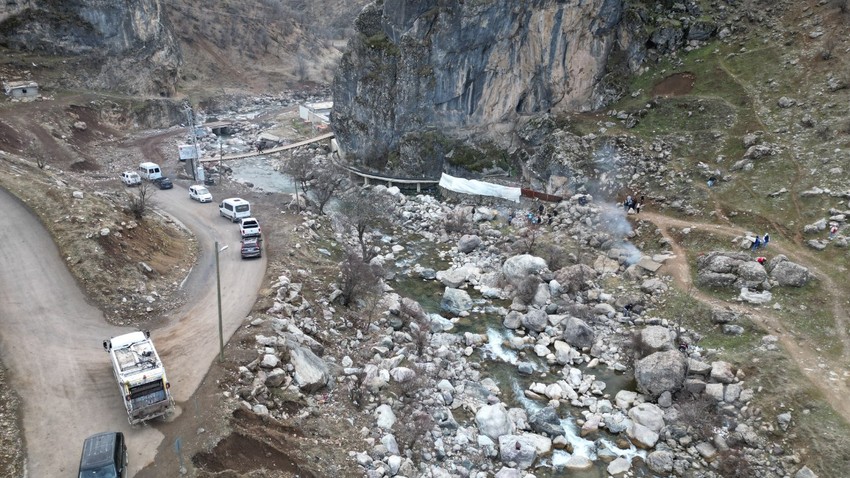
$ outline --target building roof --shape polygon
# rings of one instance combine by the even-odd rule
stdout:
[[[333,108],[333,101],[328,101],[326,102],[308,103],[304,106],[312,110],[329,110]]]
[[[14,89],[33,88],[38,88],[38,84],[33,81],[9,81],[3,83],[4,89],[7,93]]]

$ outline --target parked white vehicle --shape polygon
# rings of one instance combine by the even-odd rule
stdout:
[[[212,196],[206,187],[199,185],[194,185],[189,187],[189,198],[196,200],[202,203],[207,202],[212,202]]]
[[[141,185],[141,178],[139,174],[135,172],[129,171],[124,171],[121,176],[121,179],[124,184],[128,186]]]

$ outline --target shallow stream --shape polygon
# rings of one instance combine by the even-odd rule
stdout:
[[[530,415],[546,405],[526,397],[524,391],[535,381],[548,383],[555,382],[554,373],[544,359],[537,357],[530,346],[523,350],[515,350],[508,344],[514,333],[503,326],[501,316],[492,309],[499,307],[509,307],[510,301],[484,300],[475,289],[467,289],[477,307],[466,317],[455,319],[451,332],[462,336],[465,332],[486,335],[489,341],[468,359],[479,363],[482,377],[492,379],[499,385],[502,401],[511,407],[522,407]],[[552,454],[538,460],[533,473],[540,478],[552,478],[566,475],[576,478],[604,478],[608,476],[606,462],[598,458],[597,453],[600,446],[610,449],[614,454],[628,458],[645,457],[646,452],[638,450],[632,445],[630,449],[620,449],[615,445],[616,437],[600,430],[592,441],[582,437],[575,418],[581,416],[578,409],[569,405],[562,405],[558,410],[567,439],[573,450],[571,454],[564,450],[554,450]],[[439,271],[451,267],[450,261],[440,257],[437,244],[417,236],[402,237],[399,242],[406,247],[403,258],[395,262],[396,278],[389,284],[402,296],[417,300],[427,313],[440,315],[447,319],[452,317],[443,315],[440,305],[444,287],[438,280],[426,280],[406,274],[416,264]],[[274,170],[267,158],[259,157],[237,162],[232,165],[234,179],[252,183],[263,190],[292,194],[295,186],[291,178]],[[632,377],[603,368],[587,369],[579,366],[583,374],[591,374],[606,384],[605,393],[612,401],[618,390],[635,390]],[[572,455],[589,458],[594,465],[586,470],[563,469]],[[520,374],[516,365],[521,362],[531,363],[534,371],[532,375]],[[636,460],[632,468],[633,476],[648,476]]]

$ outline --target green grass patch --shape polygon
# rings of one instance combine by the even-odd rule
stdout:
[[[778,414],[791,411],[792,415],[791,429],[787,432],[773,431],[771,439],[787,438],[790,445],[807,465],[821,476],[845,476],[850,464],[850,426],[831,407],[824,399],[820,391],[814,388],[798,368],[800,364],[791,361],[782,351],[753,351],[741,356],[739,362],[747,377],[747,387],[759,390],[749,407],[761,410],[765,421],[776,426],[775,418]]]
[[[836,330],[836,325],[828,292],[815,282],[801,288],[786,287],[773,289],[775,301],[782,306],[781,310],[776,311],[784,323],[790,327],[792,331],[800,336],[806,337],[819,344],[819,348],[824,355],[832,359],[840,358],[843,348],[840,340],[835,340]]]

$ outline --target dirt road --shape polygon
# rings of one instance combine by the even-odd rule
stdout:
[[[128,424],[120,395],[101,343],[103,339],[131,330],[108,325],[100,311],[90,305],[69,271],[45,228],[16,198],[0,190],[0,265],[0,357],[9,370],[11,384],[20,395],[23,403],[23,427],[27,453],[27,474],[32,477],[70,476],[76,472],[82,440],[88,435],[107,430],[123,431],[127,437],[130,456],[130,477],[152,461],[163,436],[157,429],[157,421],[133,427]],[[186,191],[188,183],[176,180],[174,190],[157,191],[157,203],[162,210],[193,231],[202,249],[198,262],[185,280],[183,287],[189,299],[183,309],[171,314],[165,326],[151,332],[170,379],[179,417],[181,403],[190,398],[218,353],[218,336],[214,240],[227,247],[220,255],[223,329],[226,342],[253,306],[265,271],[266,259],[246,261],[240,259],[238,228],[218,215],[215,193],[213,203],[202,204],[189,200]]]

